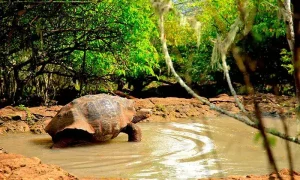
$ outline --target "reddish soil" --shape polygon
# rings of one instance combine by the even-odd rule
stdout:
[[[57,166],[53,165],[42,164],[40,159],[36,158],[37,157],[29,158],[25,157],[21,155],[16,154],[12,154],[0,153],[0,179],[67,179],[69,180],[76,179],[76,177],[71,175]]]
[[[237,176],[229,176],[225,178],[210,178],[209,180],[244,180],[279,180],[277,173],[273,172],[273,173],[266,175],[255,175]],[[295,180],[300,180],[300,173],[296,172],[293,171],[292,173],[287,169],[283,169],[279,171],[279,174],[282,180],[288,180],[292,179],[292,175],[294,179]],[[204,179],[207,180],[209,179]]]
[[[149,98],[147,99],[135,99],[136,103],[136,109],[146,108],[152,110],[153,115],[144,121],[158,122],[173,121],[179,121],[188,118],[215,117],[220,114],[210,109],[209,106],[203,104],[195,99],[169,98]],[[36,157],[30,158],[22,156],[23,155],[5,153],[0,146],[0,179],[69,179],[78,179],[57,166],[44,164]],[[45,133],[44,128],[45,122],[51,119],[59,110],[61,106],[44,107],[44,106],[28,108],[24,107],[14,107],[8,106],[0,110],[0,134],[16,132],[26,132],[30,131],[37,134]],[[263,115],[272,116],[276,116],[283,111],[285,116],[295,116],[294,110],[296,106],[296,100],[297,99],[285,96],[275,96],[271,94],[259,94],[257,98],[258,98]],[[210,102],[233,113],[239,113],[239,110],[234,102],[234,98],[223,94],[215,98],[208,99]],[[275,173],[268,175],[256,176],[252,175],[246,176],[231,176],[225,179],[278,179]],[[250,96],[239,96],[239,98],[245,106],[245,108],[251,112],[253,111],[253,101],[254,97]],[[290,179],[288,170],[284,169],[279,172],[283,179]],[[294,179],[300,179],[300,173],[293,172]],[[111,178],[115,180],[119,178]],[[93,178],[85,178],[88,179],[95,179]]]

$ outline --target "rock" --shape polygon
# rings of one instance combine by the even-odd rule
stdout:
[[[37,120],[40,120],[46,117],[50,117],[53,118],[62,107],[63,106],[56,106],[48,107],[44,106],[40,106],[38,107],[34,107],[28,108],[29,112],[37,118]]]
[[[19,108],[15,108],[11,106],[7,106],[7,107],[0,109],[0,120],[5,121],[16,120],[14,121],[21,120],[25,120],[27,119],[27,115],[26,111],[18,109]]]
[[[29,132],[30,130],[29,126],[28,125],[28,124],[23,121],[10,121],[6,122],[0,126],[0,134],[1,134],[9,132]]]
[[[0,149],[0,154],[7,154],[7,153],[1,146]]]
[[[52,119],[45,118],[45,120],[42,120],[38,121],[35,123],[30,127],[30,131],[35,134],[42,134],[46,133],[44,129],[46,125],[46,122],[49,122],[47,121]]]
[[[35,160],[39,163],[37,164],[41,164],[41,160],[39,158],[35,157],[31,158]]]

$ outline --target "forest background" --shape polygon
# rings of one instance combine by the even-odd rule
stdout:
[[[116,90],[138,97],[147,97],[151,96],[162,97],[170,96],[185,97],[190,97],[171,75],[168,71],[161,47],[158,24],[158,18],[149,1],[138,0],[133,3],[125,0],[105,0],[103,1],[17,1],[0,2],[0,101],[0,108],[10,104],[31,106],[44,104],[48,106],[52,103],[65,104],[77,97],[82,95],[106,92],[115,94]],[[229,93],[228,87],[221,62],[213,62],[211,58],[216,40],[226,36],[235,20],[240,14],[236,0],[223,1],[219,0],[191,1],[182,1],[178,0],[173,2],[172,10],[165,16],[165,30],[170,56],[179,75],[201,96],[211,97],[221,93]],[[248,2],[256,8],[250,33],[240,38],[235,44],[239,49],[243,65],[247,70],[241,73],[241,67],[231,51],[227,52],[227,63],[232,82],[238,94],[247,94],[243,73],[247,73],[255,90],[259,92],[291,95],[295,95],[295,82],[293,76],[292,54],[287,39],[285,20],[280,10],[277,0],[262,0]]]

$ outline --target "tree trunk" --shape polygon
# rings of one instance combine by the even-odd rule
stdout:
[[[294,48],[294,73],[296,89],[296,94],[298,101],[298,105],[300,101],[300,1],[298,0],[294,0],[292,1],[294,12],[293,18],[294,28],[295,41]]]
[[[16,88],[15,93],[13,99],[13,104],[18,104],[22,98],[23,90],[24,86],[24,82],[20,79],[19,74],[19,70],[16,68],[14,68],[14,77],[16,84]]]
[[[43,74],[42,77],[44,82],[45,88],[45,90],[43,94],[44,103],[43,101],[44,105],[48,105],[47,104],[49,101],[48,95],[49,87],[49,81],[50,77],[49,79],[50,74],[46,75],[47,74]]]
[[[10,102],[12,101],[11,97],[12,99],[11,91],[12,83],[10,81],[10,73],[8,73],[8,71],[6,67],[4,65],[3,69],[3,73],[2,71],[1,77],[3,78],[3,87],[2,91],[4,99],[5,98],[8,98],[6,99]]]
[[[293,52],[294,50],[294,44],[295,38],[294,33],[293,20],[291,8],[291,0],[284,0],[284,4],[281,0],[278,0],[278,2],[282,15],[283,15],[286,27],[286,35],[289,46],[291,51]],[[292,61],[294,60],[293,58]]]

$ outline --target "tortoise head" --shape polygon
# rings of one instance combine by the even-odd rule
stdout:
[[[150,109],[139,109],[141,110],[137,110],[137,111],[133,118],[131,122],[133,123],[137,123],[151,116],[152,114],[152,110]]]

